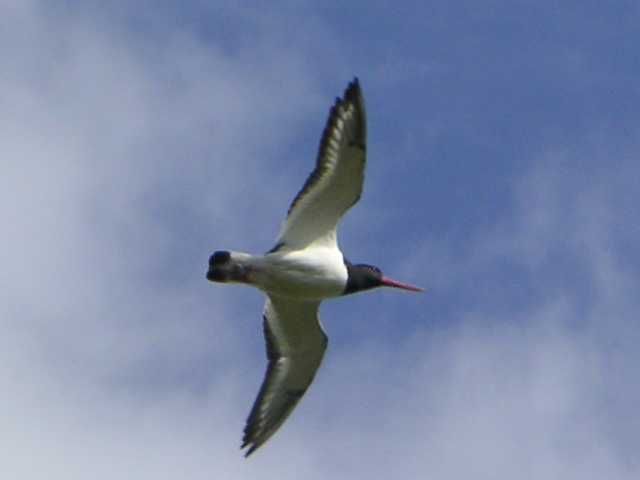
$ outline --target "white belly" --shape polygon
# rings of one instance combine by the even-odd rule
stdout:
[[[274,252],[256,260],[251,277],[252,283],[257,287],[268,293],[272,293],[280,296],[318,300],[341,295],[345,288],[348,276],[342,255],[339,250],[333,248],[319,247],[296,251]]]

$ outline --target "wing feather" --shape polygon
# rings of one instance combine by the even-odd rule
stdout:
[[[263,322],[268,362],[266,375],[250,413],[245,427],[242,448],[248,447],[246,456],[250,455],[273,435],[286,419],[310,385],[321,363],[327,344],[327,337],[322,328],[317,317],[319,302],[296,301],[270,296],[265,305]]]
[[[336,229],[338,223],[347,210],[357,202],[362,192],[366,159],[366,114],[362,92],[357,77],[348,86],[342,98],[337,98],[330,112],[321,140],[315,168],[293,201],[289,209],[287,219],[276,243],[281,244],[281,248],[303,248],[313,243],[323,243],[331,246],[336,245]]]

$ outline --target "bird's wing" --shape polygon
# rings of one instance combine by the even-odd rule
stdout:
[[[266,301],[263,317],[268,363],[266,375],[245,426],[242,448],[249,447],[245,454],[248,456],[266,441],[281,425],[292,411],[311,383],[324,355],[327,344],[327,337],[318,320],[318,309],[320,302],[314,301],[298,301],[271,296]]]
[[[348,209],[358,201],[362,192],[366,159],[366,115],[363,97],[357,77],[348,86],[342,98],[337,98],[330,112],[321,140],[315,168],[300,191],[294,199],[289,209],[287,218],[280,233],[275,249],[282,248],[301,249],[315,242],[331,246],[337,245],[336,230],[338,222]]]

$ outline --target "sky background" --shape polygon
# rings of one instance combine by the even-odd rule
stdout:
[[[640,5],[633,1],[476,1],[289,3],[165,2],[1,0],[0,5],[0,215],[3,225],[0,258],[0,461],[3,479],[324,479],[329,478],[640,479],[640,349],[640,221],[640,84]],[[377,264],[390,276],[428,288],[426,295],[379,291],[324,303],[320,315],[331,340],[325,361],[307,395],[282,429],[247,461],[239,450],[242,429],[266,368],[261,322],[262,294],[246,287],[213,285],[205,280],[208,256],[217,248],[261,252],[271,248],[289,203],[312,168],[329,106],[356,74],[364,89],[369,123],[368,169],[364,195],[342,224],[340,244],[351,261]]]

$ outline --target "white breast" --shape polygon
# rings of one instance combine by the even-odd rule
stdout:
[[[275,252],[258,259],[254,267],[252,283],[265,292],[280,296],[302,299],[311,299],[318,300],[341,295],[345,288],[348,276],[347,271],[342,254],[338,249],[320,246],[312,246],[302,250]]]

